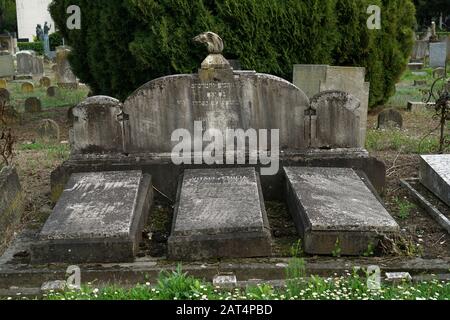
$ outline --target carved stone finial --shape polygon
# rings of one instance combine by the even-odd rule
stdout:
[[[220,36],[212,32],[205,32],[193,38],[193,41],[201,43],[207,44],[207,47],[210,54],[221,54],[224,48],[223,41]]]

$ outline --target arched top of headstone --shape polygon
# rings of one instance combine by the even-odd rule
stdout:
[[[93,96],[86,99],[80,103],[77,107],[84,107],[92,105],[115,106],[122,104],[119,100],[108,96],[98,95],[100,96]]]
[[[324,91],[317,94],[311,99],[311,108],[316,110],[319,107],[326,103],[331,101],[335,101],[339,103],[341,107],[345,108],[353,112],[358,111],[361,105],[360,100],[353,95],[349,93],[343,91],[333,90],[328,91]]]

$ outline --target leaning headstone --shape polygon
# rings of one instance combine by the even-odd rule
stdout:
[[[39,235],[39,241],[32,246],[32,261],[46,263],[93,263],[122,262],[133,261],[138,251],[143,229],[149,213],[153,198],[151,176],[144,174],[140,171],[78,173],[72,175],[62,195],[49,218],[46,222]]]
[[[367,251],[371,244],[375,248],[379,240],[379,235],[399,232],[399,227],[395,221],[365,183],[356,173],[353,169],[345,168],[328,168],[284,167],[287,180],[288,207],[298,231],[303,238],[305,251],[310,254],[331,254],[339,250],[341,255],[360,255]]]
[[[43,87],[47,88],[51,86],[51,79],[49,77],[43,76],[45,77],[40,78],[39,82],[41,87]]]
[[[42,105],[40,99],[35,97],[30,97],[25,100],[25,112],[28,113],[38,113],[42,111]]]
[[[409,101],[407,105],[407,110],[411,112],[420,112],[426,110],[427,108],[431,108],[435,107],[435,103],[433,102],[426,103],[422,102],[417,102]]]
[[[259,178],[254,168],[236,168],[234,169],[202,169],[186,170],[179,189],[176,211],[171,236],[168,243],[169,255],[171,259],[180,260],[198,260],[211,258],[254,257],[271,256],[270,233]]]
[[[57,86],[51,86],[47,88],[47,96],[50,97],[54,97],[58,95],[59,89]]]
[[[3,77],[13,77],[15,73],[14,63],[13,56],[9,54],[7,55],[0,55],[0,78]]]
[[[30,93],[34,92],[34,84],[30,82],[24,82],[23,84],[22,82],[21,89],[22,93]]]
[[[7,89],[7,81],[4,79],[0,79],[0,89]]]
[[[446,63],[447,53],[447,44],[444,42],[439,42],[437,43],[430,43],[430,67],[432,68],[445,67]]]
[[[50,119],[44,119],[40,121],[40,122],[37,129],[37,132],[40,139],[47,142],[59,142],[60,140],[60,130],[59,126],[54,120]]]
[[[378,124],[377,129],[388,129],[397,128],[401,129],[403,126],[403,118],[400,112],[396,110],[392,109],[386,109],[388,110],[383,110],[378,116]]]
[[[443,155],[425,155],[421,156],[420,165],[420,182],[428,189],[450,207],[450,154],[445,154]]]

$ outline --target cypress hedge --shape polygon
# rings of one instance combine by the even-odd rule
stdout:
[[[395,85],[405,68],[413,45],[413,29],[415,25],[415,9],[411,0],[189,0],[53,0],[50,6],[51,13],[59,30],[72,48],[71,63],[75,73],[81,80],[89,85],[95,94],[104,94],[123,99],[139,86],[149,80],[169,74],[196,72],[206,53],[203,47],[192,42],[194,36],[205,31],[217,32],[225,41],[224,55],[231,59],[240,59],[243,68],[273,74],[291,81],[293,64],[327,64],[349,66],[363,66],[367,68],[367,80],[371,82],[370,105],[374,106],[383,103],[394,93]],[[368,5],[377,4],[382,8],[382,30],[369,30],[366,25]],[[81,21],[81,30],[66,30],[67,7],[74,4],[80,6],[82,12]]]

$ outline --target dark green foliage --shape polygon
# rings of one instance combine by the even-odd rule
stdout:
[[[18,45],[19,50],[31,50],[35,51],[38,55],[43,55],[44,53],[44,49],[43,42],[19,42]]]
[[[62,36],[60,32],[56,32],[49,35],[50,48],[52,51],[56,50],[56,47],[61,46],[62,46],[63,42],[63,40]]]
[[[423,28],[430,27],[432,19],[437,19],[442,14],[444,18],[450,14],[450,0],[414,0],[414,3],[417,9],[417,18],[419,25]],[[450,19],[447,22],[447,30],[450,30]]]
[[[293,64],[326,64],[367,67],[367,80],[371,82],[371,106],[383,103],[393,92],[395,84],[405,67],[412,47],[412,32],[415,22],[413,0],[190,0],[53,0],[50,9],[57,26],[73,50],[71,62],[75,72],[82,81],[89,84],[95,94],[104,94],[123,99],[140,85],[152,79],[169,74],[195,72],[206,55],[205,47],[192,43],[193,36],[205,31],[217,32],[225,41],[225,57],[239,60],[244,68],[272,74],[291,80]],[[72,4],[80,5],[82,12],[82,30],[66,30],[66,8]],[[367,7],[371,4],[379,4],[382,8],[382,30],[367,30],[366,23],[368,18]]]
[[[12,32],[16,32],[17,30],[16,6],[15,0],[0,0],[0,33],[7,32],[5,31]]]

